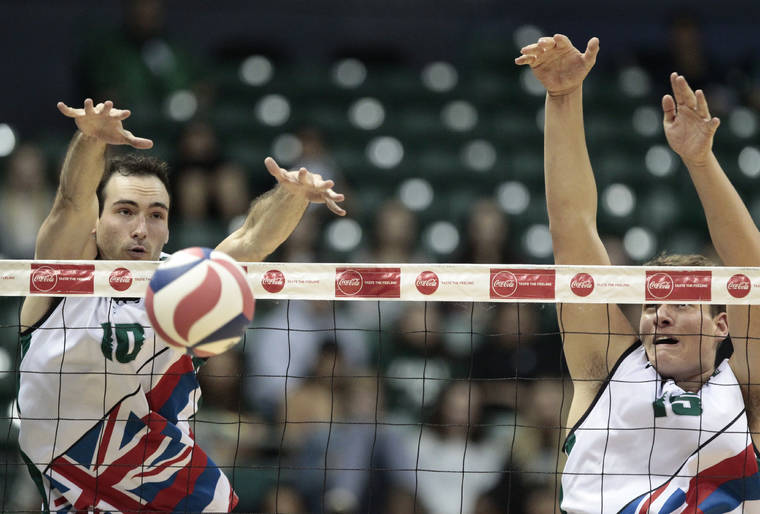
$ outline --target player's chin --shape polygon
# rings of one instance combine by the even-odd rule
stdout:
[[[669,375],[677,370],[677,369],[682,363],[683,358],[672,348],[655,347],[653,356],[650,360],[660,374]]]

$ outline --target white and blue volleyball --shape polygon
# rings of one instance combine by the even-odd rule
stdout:
[[[167,343],[198,357],[208,357],[220,354],[233,346],[240,340],[253,318],[255,301],[245,272],[239,264],[225,253],[207,248],[193,247],[176,252],[158,266],[149,284],[145,300],[147,314],[157,335]]]

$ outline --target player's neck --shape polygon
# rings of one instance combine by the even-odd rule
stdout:
[[[697,373],[687,377],[678,378],[672,377],[676,385],[677,385],[685,391],[690,392],[698,392],[701,387],[711,378],[714,372],[713,367],[700,373]]]

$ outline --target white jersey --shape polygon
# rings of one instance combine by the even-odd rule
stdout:
[[[170,347],[155,335],[146,314],[143,299],[79,298],[54,299],[52,310],[31,330],[21,336],[23,355],[21,363],[18,402],[21,420],[19,442],[32,471],[41,481],[46,508],[59,511],[97,509],[104,511],[121,511],[150,508],[168,511],[180,506],[195,511],[231,509],[236,499],[226,478],[195,443],[189,420],[196,410],[200,392],[193,362],[189,356]]]
[[[723,513],[734,512],[759,513],[760,500],[760,480],[757,457],[750,435],[741,390],[727,360],[722,361],[711,378],[695,393],[686,392],[670,380],[663,379],[649,362],[644,347],[637,343],[622,356],[592,404],[567,438],[564,448],[568,458],[562,477],[562,510],[567,513],[590,513],[659,514],[688,512]]]

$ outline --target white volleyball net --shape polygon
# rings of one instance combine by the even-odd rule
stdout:
[[[238,512],[425,513],[560,512],[561,475],[576,439],[566,440],[573,385],[563,356],[556,304],[619,304],[636,327],[642,304],[760,304],[760,269],[406,264],[401,265],[280,263],[249,263],[245,267],[257,301],[254,320],[240,345],[197,368],[203,397],[198,407],[179,408],[178,426],[186,422],[199,448],[216,463],[236,492]],[[69,262],[3,261],[0,270],[2,395],[0,485],[3,496],[0,512],[40,511],[39,487],[28,477],[27,464],[38,465],[50,510],[71,511],[96,505],[118,481],[98,467],[108,465],[108,421],[114,414],[113,398],[124,368],[79,369],[79,374],[96,377],[94,390],[72,390],[64,385],[88,383],[71,379],[78,355],[72,344],[78,333],[103,333],[117,323],[119,305],[139,307],[156,263],[109,261]],[[690,500],[690,480],[706,469],[705,461],[667,474],[657,458],[661,420],[654,405],[652,419],[641,421],[632,432],[653,433],[636,452],[645,454],[647,485],[644,497],[606,499],[621,474],[611,470],[573,471],[573,476],[597,475],[591,495],[600,505],[593,511],[606,512],[617,502],[634,512],[668,512],[658,502],[683,500],[678,508],[707,501],[727,488],[752,500],[758,468],[753,454],[737,479],[734,472],[723,470]],[[18,384],[21,378],[40,375],[60,384],[58,396],[76,407],[56,410],[53,422],[55,443],[49,463],[22,457],[17,440],[25,425],[28,396],[17,404]],[[28,367],[29,341],[19,344],[20,302],[27,295],[59,297],[67,342],[54,370]],[[188,470],[187,494],[210,464],[169,458],[161,470],[156,466],[173,441],[136,441],[146,465],[127,478],[150,485],[152,498],[161,494],[161,487]],[[152,403],[163,379],[178,388],[193,370],[163,369],[150,359],[139,370],[142,394]],[[127,330],[108,347],[113,360],[127,361],[155,343],[149,338],[139,344],[134,331]],[[106,298],[106,310],[113,319],[75,318],[68,314],[79,299]],[[697,447],[721,439],[701,409],[696,428]],[[649,403],[661,402],[666,415],[687,407],[683,395],[662,396],[658,390]],[[151,512],[146,485],[127,494],[139,507],[120,507],[121,512]],[[80,491],[64,480],[72,469],[87,472]],[[605,426],[588,429],[606,433],[627,429],[609,414]],[[90,436],[91,455],[72,451]],[[733,424],[729,431],[748,441],[748,431]],[[615,446],[606,435],[602,461]],[[188,501],[176,510],[191,512],[199,505]],[[120,434],[118,452],[133,442]],[[110,363],[103,347],[89,349]],[[114,430],[129,433],[117,420]],[[55,459],[69,455],[66,465]]]

